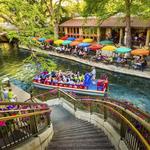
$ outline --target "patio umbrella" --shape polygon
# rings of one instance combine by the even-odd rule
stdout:
[[[62,45],[68,45],[73,42],[69,40],[64,40],[66,41],[63,41]]]
[[[138,55],[143,56],[150,55],[150,51],[149,50],[141,49],[135,49],[137,50],[132,50],[131,53],[133,55]]]
[[[31,39],[34,41],[38,40],[34,37],[34,38]]]
[[[55,43],[53,44],[60,45],[63,43],[63,40],[57,40],[53,42]]]
[[[93,39],[87,38],[88,39],[84,39],[83,42],[88,43],[94,42],[93,41]]]
[[[68,38],[68,36],[65,36],[60,39],[62,40],[67,40]]]
[[[82,42],[74,41],[71,43],[70,42],[70,46],[75,46],[81,43]]]
[[[54,41],[52,39],[49,39],[45,40],[46,43],[53,44]]]
[[[108,45],[110,46],[105,46],[100,50],[113,51],[117,49],[115,46],[112,46]]]
[[[102,48],[103,46],[99,44],[94,44],[90,46],[89,45],[89,49],[95,51]]]
[[[102,40],[104,41],[100,41],[99,44],[106,45],[113,44],[113,41],[107,40]]]
[[[77,38],[77,39],[74,40],[80,42],[81,42],[85,39],[81,38]]]
[[[131,51],[131,49],[126,47],[122,47],[118,48],[114,51],[117,53],[127,53]]]
[[[77,38],[72,37],[68,37],[70,38],[67,38],[67,40],[73,41]]]
[[[45,38],[39,38],[38,40],[39,42],[43,42],[47,39]]]
[[[87,47],[91,45],[90,43],[81,43],[77,45],[80,47]]]

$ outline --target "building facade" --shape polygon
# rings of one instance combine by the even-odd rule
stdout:
[[[126,23],[124,18],[123,17],[113,16],[103,21],[98,21],[96,17],[89,17],[86,19],[85,19],[82,17],[80,17],[74,18],[63,23],[59,25],[59,31],[61,35],[66,35],[76,37],[91,38],[97,41],[108,39],[109,39],[113,40],[116,44],[123,45],[127,42],[124,40],[126,35],[125,30]],[[132,39],[133,45],[147,46],[148,48],[150,41],[150,19],[148,20],[144,20],[140,18],[136,17],[132,17],[131,20],[131,27]]]

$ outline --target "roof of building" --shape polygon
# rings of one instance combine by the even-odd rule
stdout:
[[[113,16],[109,18],[101,22],[100,22],[95,18],[97,17],[89,17],[86,19],[82,18],[84,17],[79,17],[71,19],[59,25],[62,27],[83,27],[81,26],[88,27],[100,26],[103,27],[125,27],[126,25],[125,19],[122,17]],[[145,20],[138,17],[131,17],[131,27],[144,28],[149,28],[150,26],[150,19]]]

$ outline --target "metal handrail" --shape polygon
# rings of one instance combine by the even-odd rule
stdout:
[[[39,103],[27,102],[0,102],[0,105],[43,105],[43,103]],[[45,103],[45,105],[46,105],[46,104]]]
[[[148,150],[150,149],[150,145],[148,143],[142,135],[135,127],[129,120],[117,111],[113,108],[109,106],[104,105],[104,107],[106,107],[110,109],[122,118],[125,122],[126,123],[133,129],[131,130],[135,130],[134,131],[138,136],[142,142],[146,147]]]
[[[22,118],[26,117],[35,116],[37,115],[46,113],[52,111],[49,109],[47,110],[41,111],[30,113],[18,115],[5,117],[1,117],[0,120],[1,121],[5,121],[18,118]]]
[[[51,111],[47,104],[43,103],[36,103],[16,102],[2,102],[1,101],[0,106],[4,106],[4,110],[0,111],[0,136],[0,149],[4,150],[8,149],[12,149],[11,148],[35,135],[39,134],[48,127],[50,126],[50,113]],[[13,108],[8,108],[9,104],[11,106],[16,106]],[[22,133],[23,134],[18,134],[18,133]]]
[[[94,103],[98,104],[102,104],[105,108],[107,108],[111,110],[116,114],[123,120],[125,124],[129,125],[132,130],[139,138],[139,139],[144,145],[148,150],[150,149],[150,146],[148,142],[138,130],[130,120],[118,111],[118,109],[121,110],[121,112],[125,113],[125,114],[130,116],[132,118],[139,122],[144,128],[148,130],[149,133],[150,131],[150,124],[141,118],[139,117],[129,110],[127,110],[127,109],[123,107],[118,105],[111,102],[99,100],[94,100],[90,101],[92,104]],[[71,96],[67,93],[59,89],[60,93],[61,92],[65,95],[72,99],[73,101],[77,102],[81,102],[81,99],[80,101],[75,99],[75,98]],[[117,109],[114,109],[114,107],[117,108]],[[77,108],[77,105],[76,106]]]

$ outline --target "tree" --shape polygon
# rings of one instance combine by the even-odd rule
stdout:
[[[124,13],[125,15],[126,24],[126,28],[125,30],[126,34],[125,38],[126,44],[127,47],[131,47],[131,17],[132,13],[134,15],[146,17],[148,12],[149,12],[150,15],[150,1],[148,0],[95,0],[93,4],[93,0],[84,0],[86,4],[84,11],[84,14],[85,16],[94,15],[96,16],[102,21],[118,13]]]
[[[50,20],[50,25],[54,27],[54,37],[57,38],[58,38],[58,33],[59,25],[62,20],[67,17],[68,18],[74,16],[74,14],[78,14],[79,8],[78,10],[79,4],[78,0],[73,1],[71,0],[48,0],[50,1],[44,0],[45,6],[46,4],[47,12],[48,16]]]
[[[79,9],[77,9],[79,5],[79,4],[78,0],[77,1],[67,0],[0,0],[0,18],[2,18],[8,22],[9,22],[17,27],[19,31],[23,32],[25,31],[29,33],[33,32],[32,36],[33,35],[41,30],[40,32],[42,32],[41,35],[43,33],[41,28],[42,28],[46,31],[50,31],[54,33],[55,38],[58,38],[58,27],[61,21],[65,18],[71,17],[75,14],[77,14]]]

